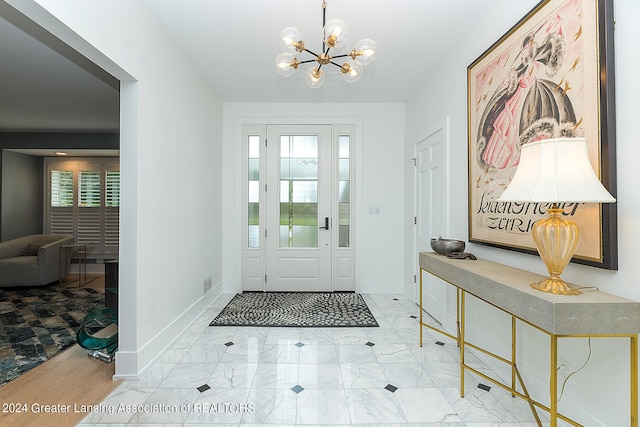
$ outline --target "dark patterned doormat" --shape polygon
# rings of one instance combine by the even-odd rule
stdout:
[[[328,293],[306,292],[248,292],[235,295],[218,316],[211,322],[209,326],[250,326],[273,327],[378,327],[379,325],[360,294],[341,292]]]
[[[72,288],[41,287],[37,288],[26,288],[0,289],[0,386],[16,378],[23,373],[39,365],[76,342],[75,334],[83,319],[94,308],[104,306],[104,292],[86,288]]]

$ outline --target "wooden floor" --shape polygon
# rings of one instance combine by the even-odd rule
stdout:
[[[53,426],[58,427],[75,426],[89,414],[85,411],[87,406],[96,405],[103,401],[122,381],[112,381],[115,368],[114,363],[105,363],[87,356],[88,351],[78,346],[74,345],[56,356],[8,383],[0,388],[0,426]],[[98,277],[88,283],[91,287],[98,286],[102,279]],[[78,286],[72,282],[66,286]]]

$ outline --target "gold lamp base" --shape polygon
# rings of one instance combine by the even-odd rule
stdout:
[[[547,292],[556,294],[571,295],[576,295],[581,293],[578,289],[574,288],[567,284],[559,277],[550,277],[546,279],[536,283],[532,283],[531,287],[535,289],[543,292]]]
[[[576,295],[582,292],[566,284],[560,277],[564,269],[571,259],[578,245],[579,233],[577,225],[573,222],[562,217],[563,210],[554,205],[547,210],[549,218],[537,221],[533,226],[532,235],[539,253],[545,264],[550,275],[547,279],[531,284],[532,288],[545,292],[567,295]]]

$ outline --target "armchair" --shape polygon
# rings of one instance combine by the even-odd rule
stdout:
[[[42,286],[60,280],[60,246],[74,242],[73,236],[67,235],[29,235],[0,243],[0,287],[11,287]]]

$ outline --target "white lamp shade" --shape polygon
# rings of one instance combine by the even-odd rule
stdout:
[[[615,202],[615,198],[606,190],[594,172],[589,159],[585,138],[554,138],[523,144],[519,164],[516,171],[509,184],[497,200],[499,201],[560,203],[565,202],[608,203]]]

